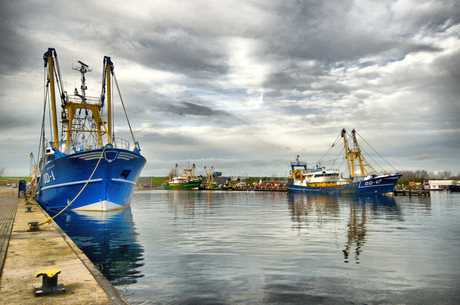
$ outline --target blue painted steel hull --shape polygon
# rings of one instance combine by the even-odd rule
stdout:
[[[36,199],[42,207],[49,211],[58,211],[64,208],[75,198],[85,185],[96,166],[102,153],[102,158],[93,176],[81,193],[68,209],[75,210],[86,210],[105,211],[121,209],[130,205],[137,179],[146,162],[145,158],[138,153],[123,149],[106,148],[104,152],[100,149],[87,151],[61,156],[47,163],[42,170],[39,185],[36,192]]]
[[[292,183],[288,184],[288,191],[291,192],[312,193],[325,194],[358,194],[367,195],[371,194],[376,195],[383,194],[392,193],[395,185],[402,175],[399,174],[389,175],[390,176],[372,178],[368,180],[343,185],[327,187],[312,187],[296,185]]]

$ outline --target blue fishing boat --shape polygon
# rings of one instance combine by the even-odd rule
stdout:
[[[288,183],[288,192],[298,192],[328,194],[349,194],[372,195],[388,194],[392,193],[396,184],[403,175],[396,173],[378,173],[369,163],[362,154],[356,138],[356,132],[354,129],[349,136],[344,128],[340,135],[332,147],[335,147],[341,137],[343,140],[349,174],[349,179],[342,179],[339,170],[335,169],[327,169],[319,164],[314,168],[308,170],[306,162],[300,162],[297,155],[297,162],[291,162],[291,176]],[[349,142],[353,140],[353,147],[349,147]]]
[[[48,211],[59,211],[65,208],[72,210],[105,211],[122,209],[130,205],[137,179],[146,162],[145,158],[141,155],[139,143],[135,140],[128,120],[128,125],[131,132],[134,148],[130,149],[130,142],[114,136],[112,94],[112,82],[116,85],[118,92],[120,92],[110,57],[104,57],[103,64],[103,79],[101,96],[97,98],[86,96],[86,89],[85,74],[92,71],[88,65],[78,60],[79,68],[73,68],[81,73],[81,83],[80,92],[77,88],[74,95],[68,95],[63,88],[56,51],[50,47],[44,55],[45,68],[47,75],[46,83],[44,112],[40,142],[39,155],[33,176],[32,193],[39,204]],[[49,118],[51,122],[49,130],[44,130],[47,126],[45,117],[47,112],[52,112]],[[58,121],[56,98],[60,98],[61,114]],[[124,108],[123,101],[120,94],[120,100]],[[49,131],[51,139],[46,138]]]

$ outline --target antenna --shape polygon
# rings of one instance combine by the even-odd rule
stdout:
[[[84,63],[80,61],[76,61],[79,63],[83,66],[86,67],[90,67]]]
[[[86,64],[81,61],[77,61],[81,66],[78,68],[71,68],[73,69],[80,72],[81,74],[81,87],[80,87],[82,91],[81,94],[79,94],[77,89],[75,89],[75,93],[84,101],[82,102],[86,102],[86,91],[87,87],[85,81],[86,81],[85,74],[92,71],[87,64]]]

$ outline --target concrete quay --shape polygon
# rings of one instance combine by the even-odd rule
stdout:
[[[5,186],[0,186],[0,304],[129,304],[119,293],[53,220],[51,225],[46,224],[39,227],[40,231],[28,231],[30,222],[44,223],[49,216],[38,204],[26,205],[24,198],[18,198],[17,189]],[[34,287],[42,287],[42,277],[36,278],[36,274],[44,270],[58,268],[62,271],[58,276],[58,284],[64,284],[66,292],[62,294],[35,297]]]

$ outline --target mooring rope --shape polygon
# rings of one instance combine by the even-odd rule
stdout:
[[[46,224],[51,224],[51,221],[67,209],[80,195],[86,187],[87,185],[90,181],[95,172],[99,165],[104,153],[107,146],[105,146],[101,153],[101,154],[97,163],[92,173],[89,178],[86,182],[82,189],[80,191],[72,201],[68,203],[66,207],[65,207],[58,213],[52,217],[50,217],[44,222],[37,225],[38,226],[40,226]]]

